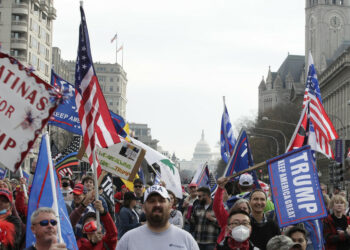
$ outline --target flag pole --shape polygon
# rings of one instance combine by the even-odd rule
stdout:
[[[223,127],[224,131],[225,147],[226,154],[228,154],[227,157],[230,156],[230,151],[228,147],[228,144],[226,136],[227,136],[226,125],[225,119],[224,121]],[[225,96],[223,96],[223,106],[224,104],[223,114],[227,113],[226,112],[226,109]]]
[[[59,239],[59,243],[62,243],[63,241],[61,231],[60,219],[58,209],[57,194],[56,189],[56,185],[54,177],[53,167],[51,155],[51,151],[49,143],[49,137],[48,132],[45,132],[44,137],[45,141],[46,139],[46,144],[48,155],[49,168],[50,174],[50,178],[53,197],[53,208],[55,212],[57,220],[57,231]]]
[[[123,67],[123,59],[124,49],[124,45],[122,45],[122,69]]]
[[[22,186],[25,198],[28,200],[27,189],[25,184],[22,184]],[[20,165],[19,170],[20,177],[22,180],[23,176],[23,173],[22,168]]]
[[[115,41],[116,45],[116,63],[117,65],[117,61],[118,47],[118,42],[117,44],[118,36],[116,32],[116,37]]]
[[[93,155],[93,168],[94,174],[95,198],[96,201],[99,200],[98,186],[97,171],[96,150],[96,144],[95,146],[92,153]],[[98,231],[100,228],[100,214],[98,209],[96,209],[96,217]]]
[[[226,177],[227,179],[231,179],[235,177],[239,176],[247,172],[253,171],[253,170],[267,166],[267,165],[266,161],[259,163],[251,167],[238,172],[232,175]]]

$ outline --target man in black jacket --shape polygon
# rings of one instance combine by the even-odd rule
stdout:
[[[264,212],[266,206],[267,196],[264,191],[260,189],[256,189],[251,192],[250,197],[250,205],[252,210],[251,214],[251,218],[252,232],[250,238],[254,245],[262,250],[265,250],[267,243],[273,236],[280,235],[280,230],[278,225],[272,220],[267,218]]]

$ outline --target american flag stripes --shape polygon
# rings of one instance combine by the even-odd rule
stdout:
[[[78,54],[76,64],[75,80],[76,94],[76,103],[78,110],[79,117],[82,128],[84,145],[91,165],[93,164],[93,153],[96,145],[104,148],[120,142],[119,137],[114,127],[107,105],[102,92],[94,69],[90,48],[89,38],[84,11],[82,7],[80,7],[81,17],[81,22],[79,30],[79,39]]]
[[[316,73],[311,53],[309,55],[309,65],[305,93],[304,92],[303,109],[302,114],[287,151],[289,151],[307,144],[311,146],[311,149],[322,153],[328,157],[335,158],[329,143],[330,141],[339,138],[334,127],[322,105],[322,100]]]

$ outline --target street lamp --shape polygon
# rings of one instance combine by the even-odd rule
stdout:
[[[296,126],[297,124],[286,122],[278,120],[274,120],[269,118],[265,116],[263,117],[262,118],[263,121],[268,121],[280,123],[289,125]]]
[[[267,131],[277,132],[281,134],[283,136],[284,140],[284,151],[286,151],[286,142],[287,142],[285,134],[280,130],[274,129],[261,128],[255,127],[254,129],[266,130]]]
[[[276,144],[276,156],[279,155],[279,145],[278,141],[275,137],[268,135],[261,134],[255,133],[247,132],[247,135],[252,135],[262,137],[266,137],[270,138],[274,140]]]
[[[345,130],[345,139],[347,139],[347,130],[342,120],[337,116],[332,114],[328,114],[328,116],[332,117],[339,121],[343,129],[344,127]],[[342,134],[344,134],[343,131]]]

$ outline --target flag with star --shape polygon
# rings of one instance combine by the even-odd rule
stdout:
[[[120,140],[112,121],[106,102],[99,84],[99,82],[94,69],[90,46],[89,38],[85,15],[82,6],[80,7],[81,17],[81,23],[79,29],[79,38],[78,53],[76,62],[75,79],[75,98],[83,134],[83,139],[87,155],[89,158],[90,165],[93,165],[93,153],[96,146],[103,148],[113,145],[120,142]],[[102,169],[99,166],[97,170],[98,177]]]
[[[75,89],[73,85],[63,79],[59,76],[52,70],[51,75],[51,85],[58,89],[66,95],[66,100],[61,104],[58,107],[50,118],[49,125],[60,127],[72,133],[82,135],[82,131],[81,129],[80,122],[76,107],[75,100]]]

